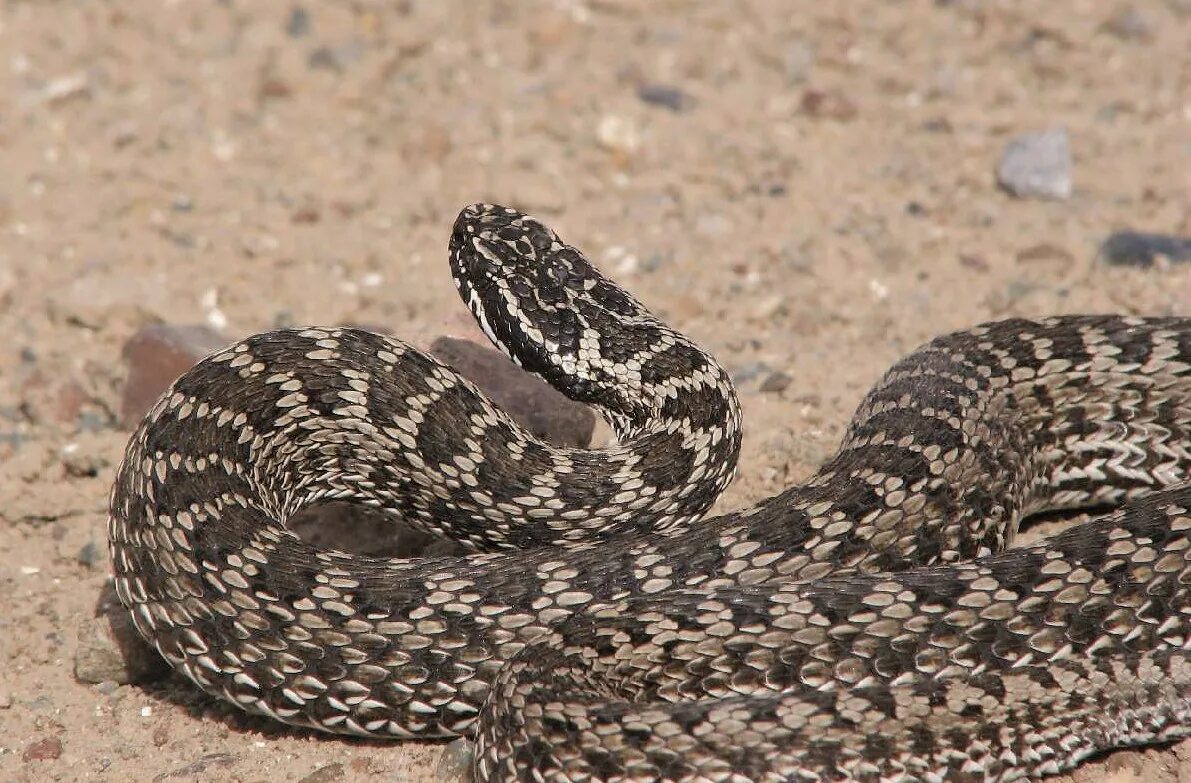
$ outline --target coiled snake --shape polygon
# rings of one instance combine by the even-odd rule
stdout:
[[[110,540],[118,592],[140,631],[172,665],[212,695],[291,724],[376,737],[477,736],[476,773],[484,780],[1007,780],[1057,771],[1100,749],[1172,738],[1189,732],[1191,581],[1191,319],[1084,316],[1005,321],[938,338],[894,366],[861,403],[837,454],[810,479],[746,510],[700,519],[734,472],[741,437],[737,399],[724,369],[693,343],[664,325],[539,222],[508,209],[478,204],[461,212],[450,240],[451,267],[459,290],[487,333],[522,366],[608,416],[621,445],[589,451],[549,446],[526,433],[454,372],[397,340],[350,328],[310,328],[255,335],[206,359],[175,382],[132,437],[111,496]],[[383,508],[463,541],[475,554],[408,561],[315,550],[285,527],[296,512],[335,499]],[[1117,510],[1033,546],[1004,552],[1023,517],[1046,510],[1115,506]]]

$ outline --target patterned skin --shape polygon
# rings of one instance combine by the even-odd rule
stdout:
[[[1191,528],[1191,319],[1076,316],[998,322],[938,338],[896,364],[863,400],[837,453],[812,478],[746,510],[700,518],[734,472],[740,439],[740,411],[726,374],[712,358],[655,318],[541,223],[506,208],[477,204],[461,213],[451,237],[451,266],[461,294],[483,327],[517,362],[610,418],[620,445],[595,451],[555,448],[532,438],[454,372],[397,340],[354,329],[312,328],[256,335],[205,360],[173,384],[132,437],[112,493],[110,538],[118,592],[145,638],[198,686],[249,711],[325,731],[394,738],[477,735],[477,774],[484,780],[745,780],[934,778],[1006,780],[1058,770],[1097,750],[1185,733]],[[474,554],[403,561],[316,550],[284,527],[298,511],[329,500],[365,503],[459,538]],[[1107,506],[1120,510],[1030,548],[1004,553],[1024,516],[1050,510]]]

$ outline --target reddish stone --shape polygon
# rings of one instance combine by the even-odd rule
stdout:
[[[174,380],[204,357],[227,345],[229,341],[217,332],[205,326],[191,325],[155,324],[141,329],[125,345],[122,352],[129,366],[129,374],[124,386],[121,405],[121,424],[127,428],[134,427]]]
[[[498,405],[535,435],[555,445],[589,447],[595,424],[595,414],[585,405],[570,400],[541,380],[518,367],[497,351],[463,339],[439,336],[430,347],[430,352],[470,380]]]
[[[61,385],[57,391],[55,403],[55,411],[58,421],[65,423],[72,423],[76,422],[83,409],[92,402],[91,395],[80,384],[73,380],[68,380]]]
[[[471,317],[459,314],[447,318],[439,325],[440,333],[425,349],[476,385],[500,407],[535,435],[555,445],[585,447],[590,445],[595,423],[595,415],[586,405],[572,401],[535,376],[523,370],[491,346],[491,342]],[[381,324],[357,323],[350,326],[392,336],[392,330]]]
[[[848,121],[854,119],[858,113],[856,105],[846,96],[841,93],[808,88],[801,97],[801,109],[808,115],[814,117],[832,119],[840,121]]]
[[[94,406],[94,399],[82,385],[73,379],[53,377],[38,367],[32,371],[21,384],[24,410],[31,420],[37,423],[56,423],[70,426],[77,424],[80,415],[84,409]]]
[[[318,209],[312,206],[306,206],[296,209],[291,215],[291,222],[298,224],[311,224],[318,223],[321,218],[321,214]]]
[[[22,755],[22,760],[26,762],[32,761],[53,760],[57,759],[61,756],[63,749],[62,741],[55,737],[49,737],[44,739],[34,742],[27,747]]]

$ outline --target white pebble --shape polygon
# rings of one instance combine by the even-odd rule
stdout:
[[[634,152],[640,146],[640,134],[634,122],[629,118],[617,115],[605,115],[599,122],[596,129],[596,141],[604,148],[613,151],[628,153]]]

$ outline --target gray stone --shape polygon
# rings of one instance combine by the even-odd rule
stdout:
[[[763,393],[777,393],[782,391],[789,387],[793,379],[789,374],[780,371],[776,371],[767,376],[760,386],[759,391]]]
[[[1104,23],[1103,29],[1121,40],[1138,41],[1150,40],[1153,36],[1153,24],[1149,16],[1136,8],[1124,8],[1117,12]]]
[[[1110,265],[1149,268],[1160,262],[1173,263],[1182,263],[1191,262],[1191,237],[1139,232],[1125,231],[1111,234],[1101,245],[1098,252],[1098,257],[1102,262]]]
[[[103,556],[101,549],[94,541],[89,541],[80,548],[76,558],[78,563],[84,567],[91,568],[101,561]]]
[[[694,107],[695,99],[684,91],[677,87],[663,84],[642,84],[637,89],[637,95],[643,102],[665,108],[677,113],[688,111]]]
[[[736,386],[743,386],[748,384],[770,371],[770,367],[764,362],[755,362],[744,365],[728,367],[729,374],[732,381]]]
[[[298,783],[329,783],[343,778],[345,774],[345,769],[343,764],[338,762],[333,762],[320,767],[301,779]]]
[[[176,768],[166,773],[159,775],[157,779],[170,779],[177,778],[185,780],[189,780],[201,775],[203,779],[228,779],[229,776],[221,775],[217,777],[202,775],[213,768],[217,769],[231,767],[239,761],[239,757],[229,753],[213,752],[205,754],[189,764]]]
[[[816,57],[814,49],[807,41],[800,37],[789,42],[785,47],[783,54],[783,68],[787,81],[791,85],[799,85],[806,81],[815,63]]]
[[[286,26],[286,31],[289,36],[293,38],[297,38],[304,37],[309,34],[311,28],[309,13],[303,8],[299,6],[295,6],[291,11]]]
[[[362,41],[352,40],[333,46],[321,46],[313,50],[307,58],[308,67],[312,69],[319,69],[342,72],[360,60],[365,54],[367,47]]]
[[[471,783],[472,779],[471,771],[474,752],[474,744],[469,740],[460,737],[445,746],[439,760],[436,771],[436,778],[444,783]]]
[[[1017,135],[1006,145],[997,168],[997,178],[1000,185],[1013,196],[1020,198],[1067,199],[1072,193],[1072,163],[1067,132],[1061,128],[1040,132]]]

